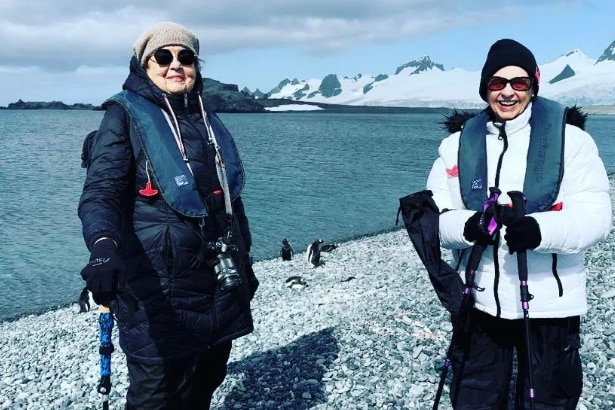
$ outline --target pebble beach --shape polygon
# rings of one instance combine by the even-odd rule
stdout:
[[[440,370],[452,331],[447,313],[437,299],[422,265],[400,220],[398,229],[341,243],[331,253],[323,253],[324,267],[310,268],[302,251],[291,261],[276,259],[255,262],[254,269],[261,283],[253,302],[255,332],[234,342],[227,379],[214,395],[212,410],[269,409],[431,409],[440,377]],[[93,304],[91,312],[79,313],[76,305],[0,323],[0,409],[101,409],[103,396],[96,391],[99,378],[98,307]],[[613,410],[615,405],[615,237],[612,230],[607,239],[587,251],[589,313],[582,318],[582,348],[584,387],[578,410]],[[112,387],[108,402],[111,409],[122,409],[128,379],[115,328],[112,338],[117,351],[112,355]],[[308,285],[303,287],[288,287],[285,282],[290,276],[301,276]],[[447,383],[439,409],[450,409]],[[615,180],[611,174],[611,193]]]

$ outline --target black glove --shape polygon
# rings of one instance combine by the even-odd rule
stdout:
[[[522,216],[524,217],[508,220],[507,225],[506,233],[504,236],[509,249],[509,253],[511,254],[515,252],[522,251],[529,249],[535,249],[540,243],[542,239],[540,229],[538,223],[534,218],[527,216]]]
[[[253,262],[252,257],[248,254],[246,254],[245,259],[245,270],[248,281],[248,283],[250,294],[250,301],[253,298],[255,293],[259,286],[259,281],[255,275],[252,266]]]
[[[494,239],[495,233],[490,235],[487,227],[483,225],[490,223],[486,219],[481,212],[477,212],[473,215],[466,221],[463,234],[466,240],[470,242],[476,242],[485,245],[491,245],[495,243]]]
[[[86,286],[92,293],[93,298],[96,303],[100,305],[108,305],[110,301],[114,299],[117,293],[118,277],[124,274],[125,269],[121,260],[117,253],[115,242],[111,239],[105,238],[96,243],[92,248],[89,263],[82,269],[81,274],[82,278],[86,281]]]

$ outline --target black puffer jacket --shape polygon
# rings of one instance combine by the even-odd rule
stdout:
[[[126,277],[120,279],[120,292],[115,309],[120,333],[120,343],[129,360],[152,364],[160,364],[203,351],[210,346],[246,335],[253,330],[250,302],[258,283],[247,263],[251,240],[248,223],[240,196],[233,198],[233,235],[237,249],[232,256],[242,276],[242,285],[234,290],[223,292],[217,286],[215,274],[207,262],[213,256],[202,251],[204,242],[215,240],[224,233],[225,221],[224,201],[212,193],[220,188],[215,166],[213,145],[207,142],[207,133],[198,102],[198,96],[202,89],[202,79],[199,73],[193,92],[186,95],[166,95],[179,124],[184,145],[199,191],[210,211],[202,227],[197,220],[178,215],[159,194],[149,197],[139,193],[149,181],[147,167],[151,167],[142,149],[131,145],[128,115],[121,106],[114,104],[106,105],[106,111],[90,150],[88,170],[78,211],[83,227],[84,238],[89,249],[99,237],[108,236],[119,242],[119,250],[127,269]],[[134,57],[130,66],[130,73],[122,88],[134,92],[167,110],[161,90],[153,84]],[[243,182],[231,180],[228,185],[235,186]]]

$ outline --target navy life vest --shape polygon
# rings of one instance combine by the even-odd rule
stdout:
[[[526,213],[544,211],[551,207],[555,201],[559,192],[564,169],[564,159],[565,127],[568,108],[556,102],[538,96],[532,103],[530,123],[531,130],[523,192],[527,199],[526,206]],[[466,121],[461,132],[459,146],[458,159],[459,181],[462,200],[467,209],[482,211],[483,203],[488,196],[487,178],[486,125],[489,120],[489,113],[486,109]]]
[[[195,180],[187,165],[184,161],[174,139],[171,134],[171,129],[160,107],[148,100],[131,91],[125,90],[107,99],[103,106],[113,103],[118,104],[124,108],[130,119],[130,137],[133,148],[142,147],[152,169],[153,178],[165,201],[176,211],[184,216],[199,218],[208,215],[208,209],[198,191]],[[209,115],[209,119],[225,162],[231,198],[237,197],[243,188],[244,180],[243,166],[233,140],[228,131],[216,115]]]

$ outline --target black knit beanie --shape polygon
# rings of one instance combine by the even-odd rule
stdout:
[[[540,72],[534,56],[530,50],[520,43],[511,39],[500,39],[491,46],[481,73],[481,79],[479,87],[479,94],[484,101],[488,101],[488,97],[487,82],[493,74],[503,67],[510,66],[517,66],[525,70],[533,80],[533,85],[534,97],[538,94],[540,76]]]

